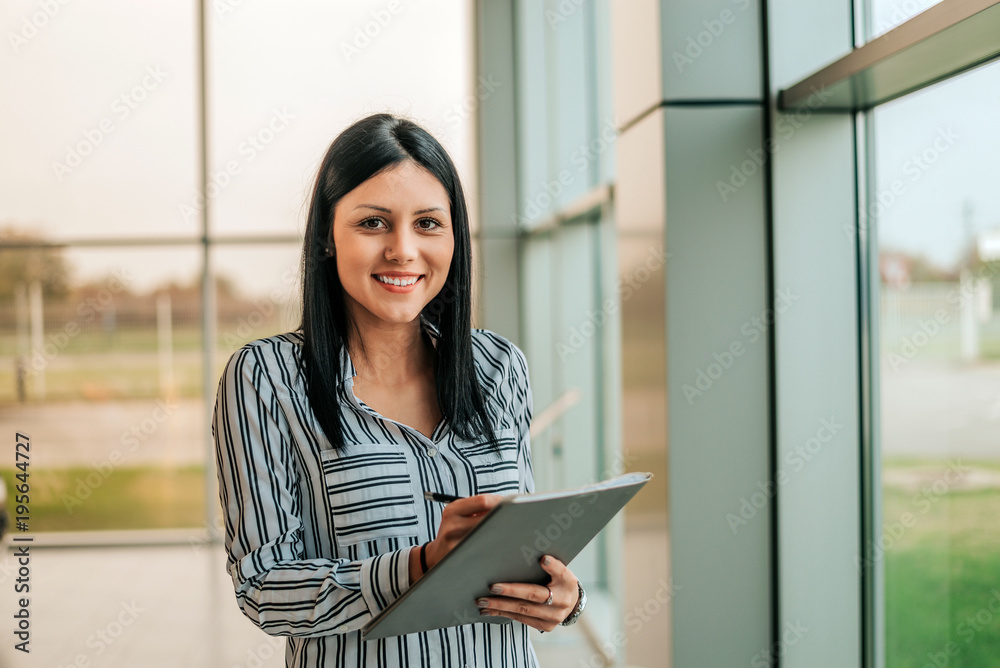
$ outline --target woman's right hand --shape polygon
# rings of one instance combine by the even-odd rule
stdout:
[[[424,555],[429,569],[454,548],[456,544],[476,526],[486,513],[498,504],[505,497],[495,494],[482,494],[456,500],[445,505],[435,539],[426,545]],[[420,574],[419,566],[415,572]],[[419,548],[414,548],[415,555]],[[411,582],[416,580],[411,577]]]

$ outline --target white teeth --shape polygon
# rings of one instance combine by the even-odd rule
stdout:
[[[385,277],[376,274],[376,278],[383,283],[399,286],[408,286],[414,284],[420,277],[415,277],[404,279]]]

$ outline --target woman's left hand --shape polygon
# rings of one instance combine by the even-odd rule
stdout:
[[[525,583],[495,583],[490,589],[496,596],[484,597],[476,600],[482,615],[497,615],[507,617],[542,631],[551,631],[570,615],[576,606],[579,596],[577,579],[563,563],[554,557],[547,555],[541,559],[542,568],[552,577],[549,586]],[[546,606],[550,588],[552,593],[552,603]]]

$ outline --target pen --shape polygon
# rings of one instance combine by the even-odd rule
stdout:
[[[447,503],[461,499],[463,497],[454,496],[435,492],[425,491],[424,496],[425,500],[431,500],[439,502]]]

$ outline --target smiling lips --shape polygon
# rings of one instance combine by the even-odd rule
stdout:
[[[398,276],[380,275],[376,274],[372,276],[382,287],[391,292],[396,293],[407,293],[412,291],[414,287],[423,277],[422,275],[410,275]]]

